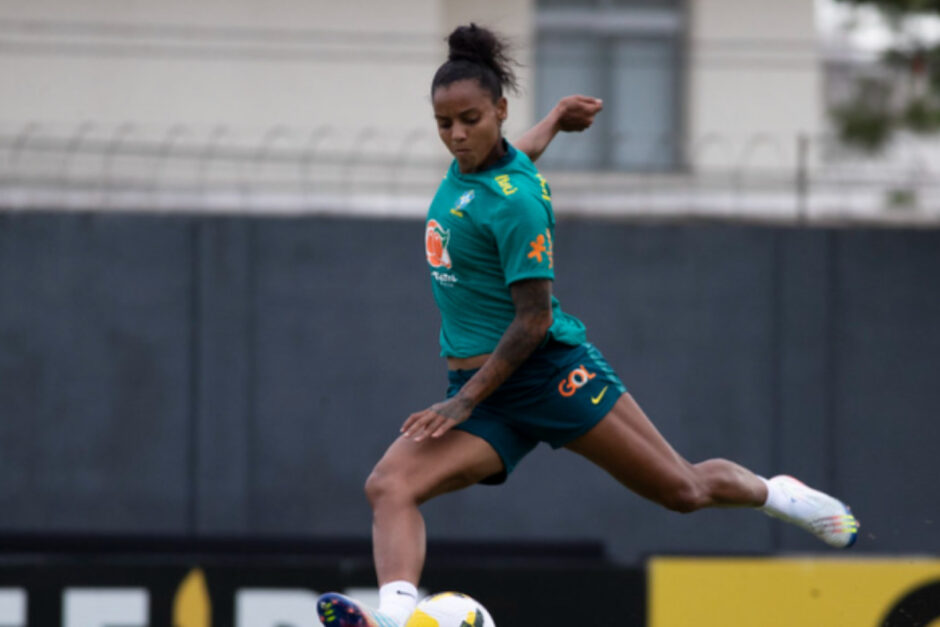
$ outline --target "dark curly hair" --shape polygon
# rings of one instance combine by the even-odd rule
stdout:
[[[476,79],[482,87],[490,92],[494,102],[502,97],[504,88],[513,91],[517,90],[517,80],[512,67],[517,64],[508,54],[508,43],[488,29],[472,23],[468,26],[459,26],[448,37],[449,51],[448,60],[439,67],[432,80],[431,95],[439,87],[443,87],[460,80]]]

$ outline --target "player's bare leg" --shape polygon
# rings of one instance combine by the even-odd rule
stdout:
[[[417,584],[424,564],[426,545],[424,520],[418,508],[421,504],[437,495],[467,487],[503,470],[502,461],[491,446],[480,438],[459,430],[451,430],[440,437],[416,442],[401,436],[391,445],[366,482],[366,494],[373,509],[373,552],[380,589],[380,608],[374,610],[342,595],[331,593],[322,596],[318,604],[318,611],[323,624],[338,627],[401,627],[417,602]]]
[[[686,512],[717,505],[761,506],[766,499],[768,491],[760,478],[741,466],[723,459],[713,459],[697,464],[691,464],[675,451],[661,435],[629,394],[623,394],[614,407],[603,420],[588,433],[569,444],[567,448],[586,457],[633,491],[672,510]]]
[[[588,433],[569,444],[569,449],[584,456],[605,470],[631,490],[674,511],[689,512],[711,506],[738,506],[761,507],[769,514],[801,526],[832,546],[847,547],[854,542],[858,524],[846,506],[833,497],[809,488],[789,477],[775,477],[768,482],[742,466],[724,459],[712,459],[696,464],[689,463],[669,445],[629,394],[624,394],[604,419]]]
[[[418,507],[430,498],[467,487],[503,470],[502,461],[493,448],[481,438],[459,430],[451,430],[439,438],[417,442],[401,437],[394,442],[376,466],[366,483],[366,493],[373,510],[373,550],[379,585],[396,580],[406,580],[416,584],[422,570],[425,556],[425,533],[424,522]]]

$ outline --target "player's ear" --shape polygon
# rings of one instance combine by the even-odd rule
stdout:
[[[500,122],[502,122],[506,120],[508,116],[508,102],[505,96],[502,96],[496,101],[497,117]]]

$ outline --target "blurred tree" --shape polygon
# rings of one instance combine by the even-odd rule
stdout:
[[[899,35],[896,39],[899,43],[884,53],[883,64],[892,70],[890,80],[866,78],[859,81],[856,87],[856,97],[851,104],[839,107],[832,112],[841,138],[846,142],[870,151],[876,151],[888,142],[895,130],[906,129],[920,133],[935,133],[940,131],[940,43],[926,44],[905,30],[905,23],[910,17],[931,16],[940,17],[940,0],[838,0],[847,4],[872,6],[881,12]]]
[[[841,1],[856,5],[867,5],[874,6],[886,12],[900,15],[904,15],[912,13],[940,13],[940,0],[839,0]]]

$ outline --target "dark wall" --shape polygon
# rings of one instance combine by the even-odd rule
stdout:
[[[159,626],[194,624],[174,621],[176,607],[185,606],[193,617],[199,609],[217,625],[260,625],[284,627],[310,625],[316,620],[315,599],[323,591],[344,591],[360,598],[364,590],[375,589],[375,575],[367,554],[351,561],[319,546],[313,555],[294,545],[291,553],[246,553],[244,543],[235,543],[223,554],[152,552],[138,550],[133,557],[97,554],[90,560],[74,554],[47,552],[36,555],[5,557],[0,563],[0,587],[25,597],[26,624],[47,627],[97,624],[116,625],[115,601],[103,596],[119,593],[146,595],[146,625]],[[646,625],[646,573],[643,568],[561,558],[548,560],[521,556],[482,559],[478,552],[476,557],[465,555],[455,560],[430,560],[420,586],[428,591],[459,590],[482,600],[498,625],[537,625],[541,627],[567,627],[574,616],[583,625]],[[63,601],[66,594],[78,590],[85,595],[103,594],[82,611]],[[0,617],[8,618],[14,604],[0,605]],[[252,609],[243,594],[248,592],[256,599]],[[257,601],[260,594],[269,596],[263,606]]]
[[[371,522],[361,485],[408,413],[442,398],[447,380],[437,347],[438,318],[428,288],[420,222],[318,218],[169,217],[151,215],[0,213],[0,532],[107,532],[193,535],[368,536]],[[587,322],[589,334],[666,437],[692,461],[714,456],[730,457],[765,475],[785,471],[846,498],[862,521],[861,552],[940,552],[940,499],[935,485],[940,397],[940,231],[800,230],[738,226],[643,226],[610,222],[561,220],[556,241],[556,291],[565,308]],[[822,549],[814,539],[750,511],[707,511],[687,517],[667,512],[634,496],[578,456],[540,446],[501,488],[478,487],[431,502],[424,508],[432,538],[602,539],[616,558],[629,561],[650,552],[754,552]]]

